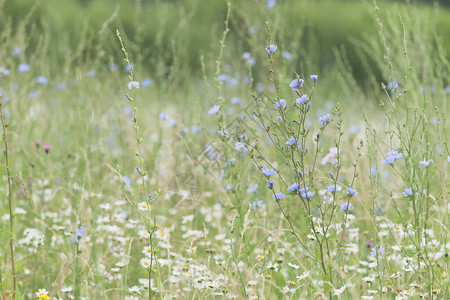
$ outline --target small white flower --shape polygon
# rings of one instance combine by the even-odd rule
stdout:
[[[128,83],[128,87],[131,91],[133,88],[138,89],[139,89],[139,82],[137,81],[132,81]]]

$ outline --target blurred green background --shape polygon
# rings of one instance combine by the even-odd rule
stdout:
[[[22,40],[16,41],[16,47],[27,44],[26,53],[34,53],[38,47],[45,47],[43,54],[52,58],[50,69],[59,68],[63,65],[68,69],[81,63],[92,62],[96,68],[105,67],[111,62],[122,61],[115,33],[117,27],[124,35],[132,56],[138,65],[144,65],[150,74],[156,69],[166,75],[170,72],[165,66],[177,65],[180,69],[188,69],[192,74],[201,75],[201,56],[216,55],[226,13],[226,0],[213,0],[48,0],[44,1],[26,0],[3,1],[3,14],[6,18],[1,24],[2,33],[23,31]],[[344,52],[356,78],[365,79],[361,54],[355,52],[355,44],[369,37],[378,37],[372,1],[342,0],[316,0],[312,1],[286,0],[273,1],[274,6],[270,7],[270,1],[264,0],[233,1],[228,53],[240,57],[242,53],[263,46],[266,40],[263,19],[271,22],[277,44],[291,51],[294,57],[293,66],[300,67],[304,61],[319,67],[321,72],[325,72],[335,64],[335,51]],[[418,7],[427,21],[427,30],[441,40],[444,51],[450,58],[450,1],[425,1],[378,1],[381,15],[408,11],[411,6]],[[378,74],[371,57],[365,57],[365,63],[374,67],[373,73]],[[41,37],[40,32],[49,33],[46,38]]]

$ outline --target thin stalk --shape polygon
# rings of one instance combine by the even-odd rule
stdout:
[[[8,202],[10,221],[10,243],[11,263],[13,283],[13,289],[12,296],[14,300],[16,299],[16,280],[15,265],[14,258],[13,227],[14,223],[13,221],[14,217],[12,207],[12,198],[11,179],[12,181],[11,172],[9,166],[8,146],[7,137],[7,129],[6,131],[7,126],[5,125],[2,107],[2,98],[0,95],[0,115],[3,131],[3,139],[5,147],[4,155],[5,157],[5,162],[8,180]]]

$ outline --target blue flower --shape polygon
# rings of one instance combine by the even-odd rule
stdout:
[[[47,78],[44,76],[39,76],[37,79],[37,83],[42,85],[46,85],[48,82]]]
[[[228,76],[225,74],[221,74],[218,76],[218,80],[221,82],[226,82],[228,80]]]
[[[284,194],[280,192],[281,193],[275,193],[273,196],[274,200],[280,200],[284,198],[285,196],[285,194]]]
[[[389,82],[386,88],[388,89],[386,90],[397,89],[399,85],[399,83],[398,82],[394,80],[394,81]]]
[[[350,187],[348,187],[347,190],[348,191],[350,196],[355,196],[358,192],[354,189],[353,189]]]
[[[285,144],[288,145],[293,145],[296,141],[297,140],[293,137],[292,137],[288,139]]]
[[[221,106],[219,105],[214,105],[208,112],[209,115],[215,114],[219,112]]]
[[[127,65],[124,67],[124,71],[126,72],[130,72],[130,70],[132,69],[134,72],[135,68],[134,64],[131,64],[131,65],[131,69],[130,67],[129,65]]]
[[[22,49],[22,47],[18,47],[14,49],[13,51],[13,55],[16,59],[17,58],[21,55]]]
[[[281,116],[277,116],[277,120],[281,122],[282,121],[282,117]]]
[[[330,185],[327,187],[327,191],[331,193],[331,192],[335,192],[337,190],[337,186],[335,185]]]
[[[403,157],[401,153],[399,153],[396,151],[390,151],[386,153],[388,154],[387,155],[386,159],[383,162],[383,164],[388,165],[394,164],[395,160],[399,159]]]
[[[288,52],[287,51],[283,51],[283,56],[286,60],[290,61],[292,59],[292,55]]]
[[[273,187],[273,182],[269,181],[267,181],[267,182],[269,189],[272,189]]]
[[[431,159],[427,161],[426,160],[422,161],[419,161],[419,164],[426,167],[429,167],[430,163],[434,161]]]
[[[370,253],[372,256],[377,257],[381,259],[383,256],[384,252],[384,248],[381,246],[377,247],[379,248],[374,247]]]
[[[258,187],[258,184],[255,184],[253,185],[249,187],[248,186],[247,193],[252,193],[256,191]]]
[[[29,99],[36,98],[38,94],[37,91],[31,91],[30,93],[29,91],[28,97]]]
[[[305,187],[307,188],[300,188],[298,192],[301,194],[306,193],[308,192],[309,188],[310,187]]]
[[[450,154],[447,158],[447,160],[450,164]]]
[[[257,201],[253,201],[251,204],[251,208],[254,210],[261,208],[263,204],[263,200],[255,200]]]
[[[277,172],[272,169],[262,168],[262,170],[261,170],[263,174],[269,177],[276,174]]]
[[[318,75],[310,75],[310,77],[313,82],[317,82],[318,78]]]
[[[276,0],[268,0],[266,4],[266,8],[268,9],[272,9],[275,5],[276,4]]]
[[[330,115],[328,112],[327,114],[322,116],[322,117],[319,118],[319,122],[322,122],[322,126],[325,126],[325,123],[330,119]]]
[[[23,63],[18,66],[18,71],[21,73],[28,72],[30,69],[30,65],[26,63]]]
[[[78,238],[80,238],[84,237],[85,233],[86,235],[86,230],[81,226],[75,230],[75,233]]]
[[[241,102],[241,98],[237,97],[233,97],[232,99],[231,97],[231,103],[234,104],[239,104]]]
[[[280,99],[280,100],[275,102],[274,107],[277,108],[286,109],[286,103],[285,99]]]
[[[303,86],[304,80],[302,79],[295,78],[289,85],[290,88],[294,91],[299,91],[302,86]]]
[[[242,55],[242,57],[246,62],[248,65],[253,66],[255,63],[255,61],[251,56],[249,52],[244,52]]]
[[[125,176],[123,178],[123,184],[129,186],[131,186],[131,179],[129,177]]]
[[[153,83],[152,79],[148,78],[147,78],[142,81],[142,85],[143,87],[147,87],[151,85]]]
[[[96,70],[94,69],[92,69],[88,71],[87,74],[88,77],[92,77],[95,76],[96,72]]]
[[[308,192],[304,193],[305,192],[301,193],[301,196],[307,199],[309,199],[313,197],[314,195],[314,193],[312,192]]]
[[[269,46],[265,48],[267,52],[269,58],[270,58],[272,53],[275,53],[277,49],[277,46],[275,45],[271,45],[273,44],[269,45]]]
[[[343,211],[352,211],[353,209],[353,205],[350,203],[346,202],[342,204],[340,208],[342,212]]]
[[[402,193],[404,197],[409,197],[413,195],[413,190],[410,186],[410,188],[406,188],[403,193]]]
[[[139,86],[139,82],[137,81],[132,81],[128,83],[128,87],[131,91],[133,88],[137,89],[141,88]]]
[[[307,94],[303,94],[300,98],[296,99],[296,103],[299,104],[303,103],[308,100],[308,96]]]
[[[448,94],[450,93],[450,86],[447,86],[444,90],[445,93]]]
[[[292,192],[296,192],[298,190],[299,186],[300,185],[296,182],[294,183],[286,189],[288,190],[286,191]]]

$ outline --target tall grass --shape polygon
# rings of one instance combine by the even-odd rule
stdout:
[[[448,272],[449,178],[450,151],[448,141],[449,64],[442,35],[431,34],[436,23],[412,5],[409,12],[388,12],[382,3],[363,6],[372,18],[373,33],[364,38],[351,38],[347,47],[333,49],[332,63],[325,68],[307,21],[292,29],[284,18],[286,6],[277,3],[271,10],[258,3],[252,11],[244,3],[228,2],[228,12],[210,26],[215,46],[194,61],[188,60],[188,37],[169,45],[163,43],[164,25],[154,28],[156,53],[150,69],[144,67],[149,50],[142,47],[146,29],[136,21],[137,36],[128,35],[121,25],[116,37],[114,20],[121,17],[121,10],[114,10],[99,22],[101,30],[91,31],[87,26],[77,47],[49,43],[52,29],[44,27],[41,33],[30,16],[14,27],[3,18],[0,76],[5,163],[1,167],[3,201],[0,205],[2,219],[0,269],[2,299],[142,299],[217,299],[221,298],[278,299],[403,299],[412,298],[445,299],[450,297]],[[353,69],[348,57],[355,53],[362,63],[363,77]],[[51,50],[64,49],[55,68]],[[167,13],[168,4],[158,1],[161,15]],[[94,34],[99,34],[101,44],[92,43]],[[143,11],[136,11],[136,20],[143,17]],[[196,64],[198,73],[192,71],[190,64]],[[85,56],[91,49],[96,55]]]

